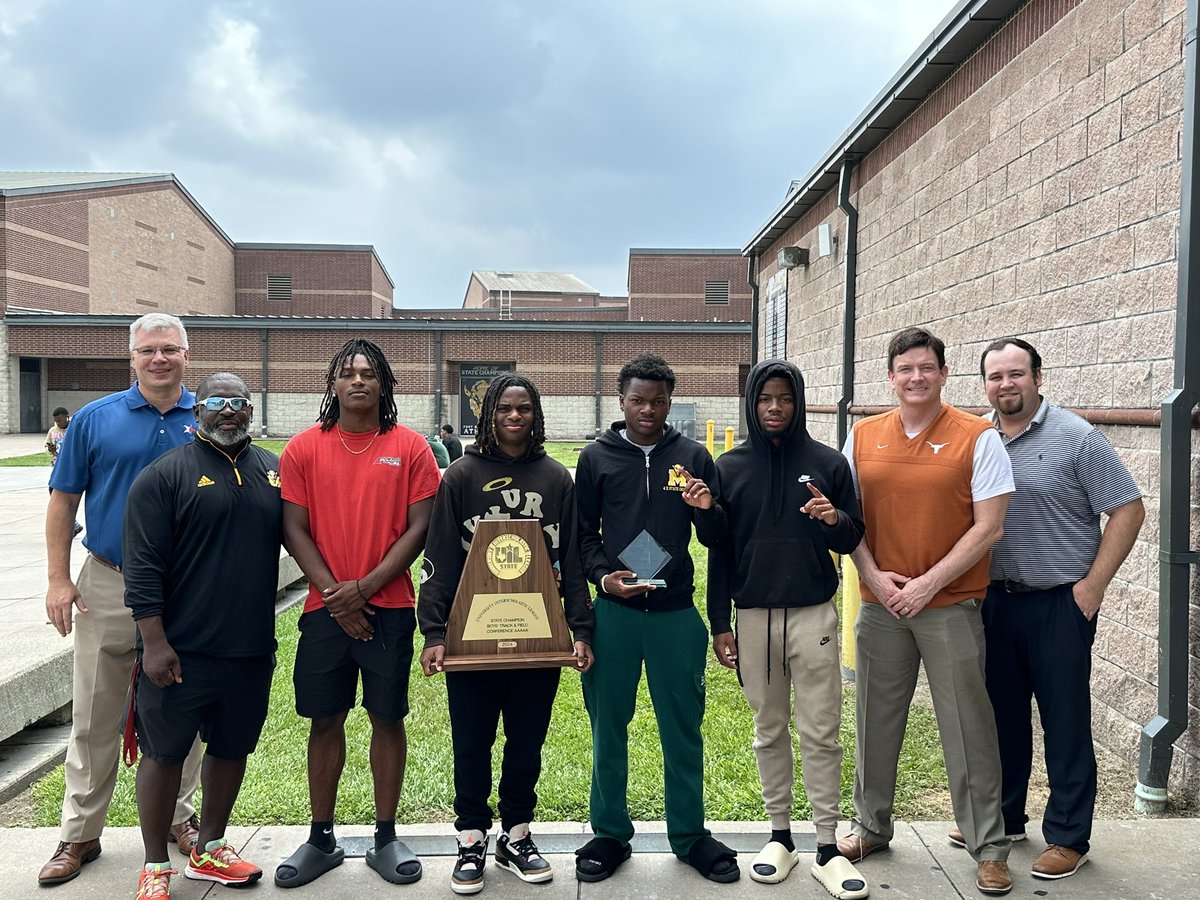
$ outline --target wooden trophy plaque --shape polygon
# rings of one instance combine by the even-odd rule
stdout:
[[[576,661],[556,578],[546,548],[539,520],[478,520],[447,624],[444,669],[456,671],[574,666]]]

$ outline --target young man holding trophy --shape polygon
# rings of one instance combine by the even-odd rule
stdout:
[[[580,563],[576,532],[575,487],[569,472],[544,452],[544,418],[538,391],[528,379],[513,373],[493,379],[484,398],[475,444],[447,471],[436,498],[427,541],[417,618],[426,643],[420,662],[427,677],[446,670],[454,759],[455,802],[458,859],[451,875],[451,889],[460,895],[481,892],[493,813],[488,801],[492,788],[491,758],[499,721],[503,716],[505,739],[499,791],[500,830],[494,854],[495,864],[528,883],[548,882],[554,876],[550,863],[540,855],[529,829],[537,803],[536,784],[541,771],[541,755],[560,678],[559,665],[489,671],[490,666],[461,670],[447,665],[447,629],[480,520],[537,520],[558,584],[550,603],[565,602],[566,620],[573,634],[574,667],[585,673],[591,665],[594,617]],[[524,539],[508,536],[520,548]]]

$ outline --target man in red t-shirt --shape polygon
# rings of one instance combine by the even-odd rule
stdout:
[[[394,833],[407,749],[404,719],[408,711],[408,684],[415,627],[415,593],[408,569],[421,552],[440,475],[425,438],[396,422],[393,373],[381,349],[367,340],[348,341],[331,362],[318,423],[289,441],[280,463],[286,545],[309,581],[293,677],[298,715],[312,719],[307,750],[312,822],[309,840],[276,869],[275,883],[290,889],[310,882],[344,861],[333,832],[336,793],[345,758],[345,719],[353,705],[361,672],[364,707],[373,726],[370,753],[376,808],[375,842],[366,863],[391,883],[411,883],[421,878],[421,863]]]

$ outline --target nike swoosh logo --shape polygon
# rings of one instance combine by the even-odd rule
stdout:
[[[877,449],[882,449],[886,448],[890,445],[888,444],[877,444]]]
[[[819,643],[823,646],[830,642],[831,636],[827,635],[822,637]]]

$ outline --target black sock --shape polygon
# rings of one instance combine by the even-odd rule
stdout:
[[[333,821],[312,821],[310,828],[310,834],[308,842],[326,853],[332,853],[336,846],[336,841],[333,831]]]
[[[392,841],[396,840],[395,820],[382,821],[376,820],[374,836],[375,850],[377,851]]]
[[[836,843],[831,844],[818,844],[816,852],[816,861],[818,865],[823,866],[827,864],[830,860],[840,855]]]
[[[793,838],[789,829],[771,830],[771,841],[779,843],[785,847],[791,853],[795,848]]]

